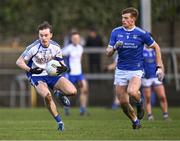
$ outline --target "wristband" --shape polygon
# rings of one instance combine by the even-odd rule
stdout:
[[[156,66],[156,72],[160,67],[162,70],[162,66]]]

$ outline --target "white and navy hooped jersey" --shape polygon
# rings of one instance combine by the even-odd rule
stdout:
[[[64,56],[68,56],[68,64],[70,68],[71,71],[70,72],[71,75],[77,75],[82,74],[82,69],[81,60],[83,52],[83,47],[79,44],[75,46],[76,45],[71,44],[67,46],[62,49],[63,54]]]
[[[37,40],[34,42],[26,48],[26,49],[22,54],[21,56],[28,62],[27,65],[31,68],[39,67],[40,68],[45,69],[47,62],[48,62],[53,59],[61,61],[62,59],[62,52],[60,46],[55,42],[51,40],[50,39],[50,43],[48,47],[43,47],[43,46],[40,41],[41,40]],[[43,76],[48,75],[46,71],[44,69],[43,72],[40,74],[35,74],[27,73],[28,77],[32,75],[33,76]]]
[[[133,29],[129,30],[126,29],[122,26],[116,28],[112,31],[109,43],[109,46],[112,47],[117,43],[115,42],[121,42],[122,44],[122,46],[117,49],[118,55],[118,57],[117,68],[121,70],[143,70],[143,50],[144,44],[145,44],[149,46],[153,45],[154,41],[152,37],[151,37],[149,33],[143,30],[138,27],[134,27]]]
[[[156,74],[156,60],[155,51],[154,49],[150,49],[144,48],[143,52],[144,62],[144,73],[145,73],[144,77],[147,79],[151,78],[155,78],[157,77]]]

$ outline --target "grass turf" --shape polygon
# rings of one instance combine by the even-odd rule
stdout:
[[[158,108],[154,108],[153,111],[155,117],[155,121],[150,122],[145,119],[141,121],[143,128],[139,130],[133,130],[130,122],[125,116],[120,109],[114,110],[103,108],[89,108],[90,116],[80,116],[78,108],[71,108],[70,112],[70,116],[64,116],[62,113],[62,118],[65,124],[65,132],[60,132],[56,130],[56,123],[49,113],[45,108],[38,108],[30,109],[32,108],[22,109],[16,109],[0,108],[0,140],[36,140],[98,140],[133,140],[147,140],[165,140],[180,139],[180,108],[169,108],[169,114],[172,120],[170,121],[163,121],[162,116],[162,111]],[[59,110],[62,111],[62,109]]]

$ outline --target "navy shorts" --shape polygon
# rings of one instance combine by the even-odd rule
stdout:
[[[45,82],[48,86],[49,87],[52,89],[53,89],[55,84],[56,84],[60,77],[63,77],[61,76],[51,76],[47,75],[45,76],[32,76],[29,78],[31,83],[31,85],[35,86],[36,85],[38,84],[38,80],[39,81]]]
[[[83,74],[77,75],[71,75],[69,74],[65,77],[68,79],[74,84],[76,84],[80,81],[84,80],[85,78]]]

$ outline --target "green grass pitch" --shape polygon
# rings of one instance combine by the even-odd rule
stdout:
[[[150,122],[145,119],[141,121],[143,128],[139,130],[133,130],[131,126],[131,122],[127,119],[120,109],[114,110],[103,108],[89,108],[90,116],[80,116],[78,108],[71,108],[71,115],[67,117],[62,114],[62,118],[65,124],[65,132],[60,132],[56,130],[56,123],[54,119],[50,115],[48,111],[44,108],[32,108],[22,109],[16,109],[0,108],[0,140],[48,140],[126,140],[147,140],[165,140],[180,139],[180,108],[169,108],[169,114],[172,120],[170,121],[163,121],[162,116],[161,110],[158,108],[154,108],[153,110],[155,118],[155,121]],[[62,109],[58,109],[63,113]]]

